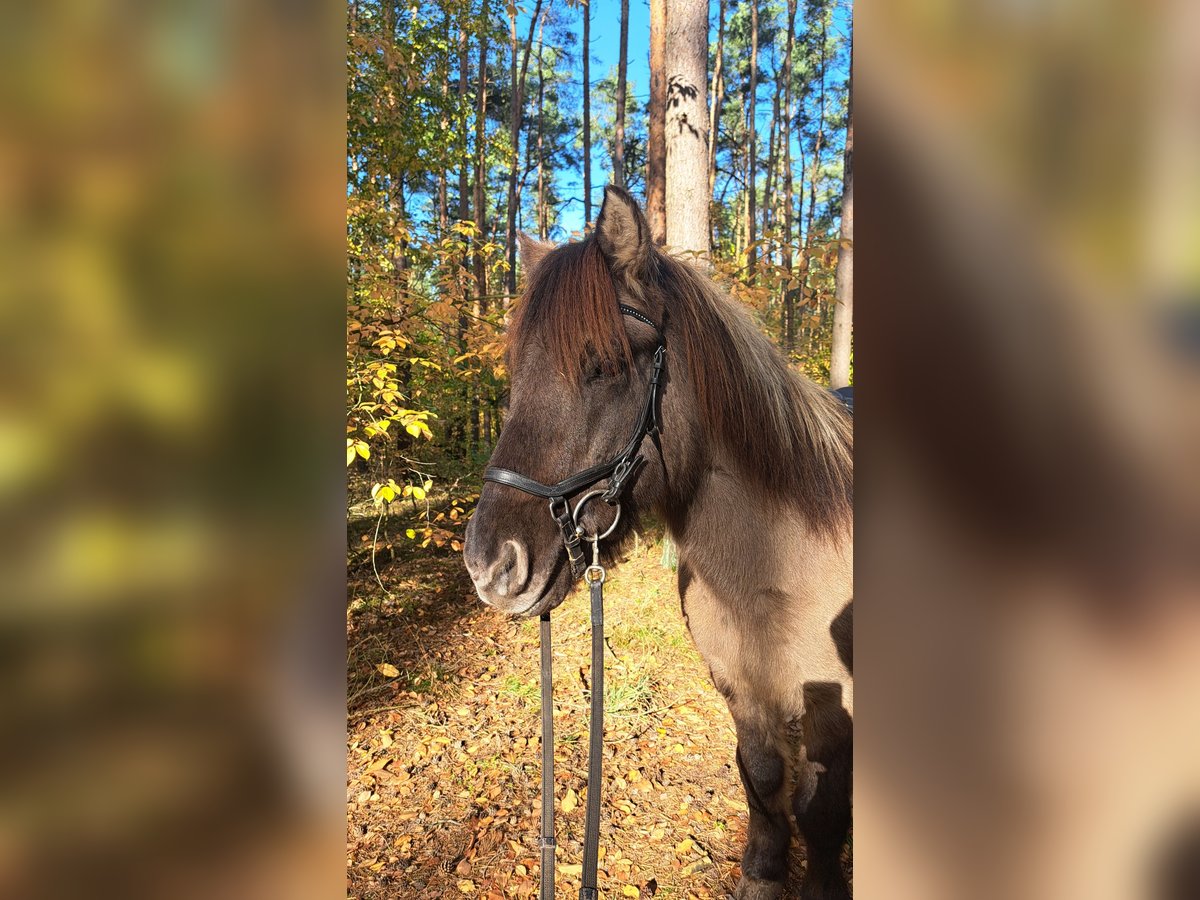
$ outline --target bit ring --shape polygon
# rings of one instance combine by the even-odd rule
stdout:
[[[579,524],[579,514],[587,502],[598,497],[602,497],[604,492],[599,490],[593,490],[582,497],[577,503],[572,513],[572,517],[576,524],[577,531],[583,540],[595,542],[609,537],[615,530],[620,520],[621,508],[619,501],[615,504],[616,514],[611,524],[603,533],[592,535],[585,534]]]

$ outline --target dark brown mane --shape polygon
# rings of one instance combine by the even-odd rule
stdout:
[[[652,315],[660,315],[667,331],[668,371],[674,359],[685,362],[705,432],[722,445],[747,478],[774,496],[795,505],[814,528],[831,534],[842,531],[852,514],[853,442],[851,425],[839,402],[821,388],[792,371],[781,354],[737,305],[694,268],[654,249],[638,281]],[[580,364],[594,355],[603,364],[629,362],[632,355],[608,264],[594,238],[556,248],[537,265],[515,310],[509,333],[509,352],[514,358],[531,339],[540,339],[567,383],[577,387]]]
[[[508,351],[515,358],[534,335],[541,337],[558,373],[576,387],[581,363],[594,353],[601,365],[610,366],[631,361],[632,353],[619,309],[617,296],[607,264],[593,237],[580,242],[570,243],[551,251],[536,267],[515,310],[509,331]]]

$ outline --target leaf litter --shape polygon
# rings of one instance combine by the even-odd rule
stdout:
[[[415,549],[382,571],[389,597],[370,575],[351,569],[348,604],[347,858],[348,897],[370,900],[467,896],[488,900],[536,897],[539,883],[540,717],[537,621],[514,621],[480,604],[457,553]],[[739,876],[747,823],[747,806],[734,763],[735,737],[729,714],[691,643],[680,615],[673,571],[661,566],[662,544],[653,533],[611,574],[607,586],[606,724],[599,883],[603,897],[725,898],[732,895]],[[587,601],[576,591],[554,614],[557,889],[569,897],[579,889],[587,784],[587,695],[590,653]],[[793,853],[792,883],[799,883],[803,849]]]

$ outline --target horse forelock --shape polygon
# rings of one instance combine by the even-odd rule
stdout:
[[[571,385],[578,386],[578,375],[582,362],[594,356],[601,365],[609,366],[632,361],[632,353],[619,309],[616,291],[610,272],[594,237],[581,242],[569,243],[550,252],[534,270],[515,309],[509,331],[508,350],[511,362],[516,362],[532,340],[540,341],[556,371]]]

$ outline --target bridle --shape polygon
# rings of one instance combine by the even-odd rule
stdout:
[[[570,476],[550,486],[505,468],[487,467],[483,480],[506,485],[549,501],[550,514],[560,529],[573,578],[583,578],[590,590],[592,651],[587,804],[582,879],[579,900],[599,900],[597,882],[603,725],[603,586],[606,576],[599,557],[599,542],[612,534],[620,520],[620,502],[623,492],[646,460],[639,452],[644,439],[649,436],[659,449],[661,378],[665,354],[665,337],[661,327],[636,309],[620,304],[619,312],[654,328],[658,340],[642,410],[631,435],[621,452],[611,459]],[[542,721],[542,807],[540,900],[552,900],[554,894],[555,833],[554,828],[552,668],[550,616],[548,611],[540,619],[541,702]],[[587,535],[577,522],[587,502],[598,497],[615,508],[615,518],[605,531]],[[568,499],[606,479],[608,483],[604,490],[590,490],[572,506]],[[586,564],[582,547],[585,540],[592,544],[592,564]]]
[[[622,304],[618,306],[621,313],[655,328],[658,341],[644,403],[632,434],[622,451],[609,460],[576,473],[552,485],[547,485],[508,469],[491,466],[484,471],[483,479],[516,488],[524,492],[550,501],[550,512],[562,534],[573,577],[578,578],[584,574],[586,567],[582,546],[583,533],[577,524],[580,511],[589,500],[598,496],[620,513],[619,501],[625,486],[645,462],[639,452],[643,439],[648,436],[656,442],[660,432],[659,407],[660,382],[665,352],[665,342],[662,330],[648,317],[637,310]],[[581,498],[573,510],[567,499],[607,478],[609,482],[605,491],[594,491]],[[607,531],[599,539],[609,536]]]

